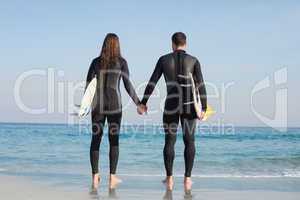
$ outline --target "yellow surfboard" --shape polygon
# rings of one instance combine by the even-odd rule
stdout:
[[[207,105],[207,108],[204,116],[202,120],[203,121],[205,121],[210,117],[216,113],[210,105]]]
[[[202,111],[201,108],[200,95],[198,91],[197,92],[196,88],[192,73],[189,74],[190,76],[192,87],[193,96],[194,106],[197,114],[199,117]],[[209,117],[213,115],[215,112],[211,106],[209,105],[207,105],[207,108],[204,116],[202,120],[202,121],[206,121]]]

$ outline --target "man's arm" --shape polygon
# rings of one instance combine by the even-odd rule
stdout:
[[[161,59],[159,59],[149,81],[146,87],[143,98],[141,102],[144,105],[146,105],[148,100],[152,93],[155,88],[156,85],[161,76],[163,71],[162,72]]]
[[[205,85],[203,78],[200,64],[198,60],[197,60],[194,67],[194,77],[196,88],[198,88],[199,93],[200,95],[200,99],[202,108],[202,112],[203,111],[205,112],[207,108],[207,97]]]

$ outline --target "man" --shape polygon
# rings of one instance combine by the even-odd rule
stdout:
[[[163,56],[159,59],[153,73],[145,90],[143,98],[141,102],[143,104],[139,108],[138,112],[141,114],[142,109],[145,113],[147,109],[146,104],[155,87],[155,86],[163,73],[167,87],[167,94],[163,116],[163,122],[165,133],[165,144],[163,152],[164,156],[164,161],[166,172],[166,178],[164,181],[167,187],[167,189],[172,190],[173,186],[173,163],[175,155],[174,151],[174,147],[176,139],[176,134],[179,121],[180,120],[183,131],[183,138],[185,147],[184,152],[185,166],[184,185],[187,190],[191,189],[192,182],[191,177],[195,154],[195,130],[197,118],[201,120],[204,116],[207,105],[206,91],[199,61],[194,57],[185,52],[186,46],[186,35],[180,31],[172,35],[172,44],[173,52]],[[202,110],[201,114],[197,114],[194,106],[193,97],[193,90],[191,82],[193,80],[200,95]],[[191,72],[193,79],[190,76]]]

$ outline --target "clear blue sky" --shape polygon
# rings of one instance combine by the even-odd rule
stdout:
[[[299,37],[300,1],[208,1],[144,1],[77,1],[15,1],[0,1],[0,49],[1,83],[0,87],[1,103],[1,112],[0,121],[31,122],[66,122],[66,116],[58,113],[43,115],[29,115],[20,111],[16,105],[13,95],[14,80],[23,72],[32,69],[43,69],[50,67],[64,71],[65,75],[60,81],[84,81],[90,61],[99,54],[103,39],[107,32],[115,32],[120,36],[122,53],[129,63],[131,78],[136,86],[149,79],[155,64],[160,55],[171,52],[170,40],[171,34],[176,31],[184,31],[188,37],[188,52],[199,58],[202,65],[205,80],[221,87],[222,83],[234,82],[234,86],[229,89],[226,99],[226,112],[217,114],[213,120],[221,120],[238,125],[263,125],[254,115],[250,107],[250,95],[253,85],[284,66],[288,66],[288,118],[290,126],[299,126],[299,87],[300,41]],[[45,79],[38,78],[26,81],[23,87],[22,93],[27,104],[34,107],[40,107],[46,104],[45,89]],[[270,117],[274,112],[274,91],[272,88],[261,93],[255,100],[257,109]],[[131,123],[140,122],[132,104],[124,115],[124,121]],[[220,112],[220,100],[214,98],[209,102]],[[161,112],[146,117],[156,122],[160,122]],[[159,106],[155,99],[149,101],[149,107],[154,109]],[[162,79],[158,87],[161,92],[165,90]],[[123,97],[126,102],[127,96],[123,91]],[[144,87],[137,92],[141,95]]]

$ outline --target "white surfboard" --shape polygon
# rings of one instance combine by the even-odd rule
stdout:
[[[201,106],[200,95],[197,89],[196,88],[192,73],[189,73],[190,79],[191,79],[192,89],[194,105],[194,107],[196,111],[198,117],[200,116],[202,111]],[[202,121],[206,121],[209,117],[215,113],[215,112],[210,105],[207,105],[207,108],[203,118]]]
[[[92,80],[87,87],[82,99],[80,107],[78,114],[79,117],[81,118],[86,116],[90,111],[94,97],[96,91],[97,83],[97,79],[96,77],[92,79]]]

